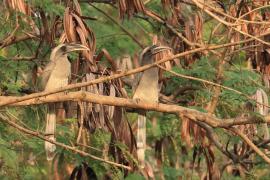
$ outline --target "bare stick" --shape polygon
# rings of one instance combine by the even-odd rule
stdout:
[[[267,155],[260,150],[248,137],[237,129],[235,128],[230,128],[229,130],[236,134],[244,140],[246,144],[247,143],[257,154],[269,164],[270,164],[270,160],[268,156],[267,158]]]

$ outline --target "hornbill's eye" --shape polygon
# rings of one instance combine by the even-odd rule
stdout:
[[[59,49],[64,53],[67,51],[67,47],[65,46],[63,46]]]

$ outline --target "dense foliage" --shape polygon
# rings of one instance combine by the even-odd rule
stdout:
[[[258,102],[258,90],[269,94],[269,62],[270,58],[269,41],[269,1],[228,0],[224,1],[206,0],[205,9],[201,7],[203,0],[182,1],[154,0],[111,0],[73,0],[58,1],[54,0],[2,0],[0,8],[0,101],[9,96],[21,96],[38,92],[37,88],[40,72],[49,61],[51,49],[61,43],[75,42],[85,44],[90,50],[90,55],[73,53],[69,57],[72,63],[72,83],[83,82],[87,73],[94,73],[96,78],[126,71],[137,67],[139,56],[142,49],[153,44],[162,44],[172,48],[172,53],[176,54],[208,46],[251,40],[222,48],[210,50],[206,49],[175,59],[169,63],[162,63],[163,69],[160,74],[160,103],[181,106],[211,115],[223,121],[254,117],[256,119],[263,118],[268,114],[260,114]],[[137,111],[130,108],[116,109],[114,119],[118,111],[118,120],[127,122],[128,125],[119,123],[112,119],[103,126],[97,126],[101,117],[97,115],[99,111],[87,114],[84,120],[90,123],[82,128],[81,141],[77,141],[80,124],[81,101],[77,107],[75,103],[75,109],[80,112],[75,115],[66,117],[57,123],[57,141],[109,161],[127,165],[133,168],[129,171],[82,155],[59,146],[54,161],[47,161],[44,149],[44,140],[25,133],[6,123],[8,119],[25,128],[30,129],[42,135],[45,125],[46,104],[26,106],[2,106],[0,112],[0,179],[66,179],[81,175],[82,180],[87,175],[101,179],[144,179],[148,178],[165,179],[191,179],[210,178],[236,179],[241,178],[268,179],[270,175],[267,162],[250,148],[246,141],[228,127],[216,128],[185,116],[151,111],[147,112],[147,137],[146,160],[148,164],[145,170],[139,170],[133,144],[125,143],[125,136],[134,136],[136,129]],[[132,98],[133,87],[122,79],[98,84],[98,88],[105,87],[100,94],[119,97]],[[266,154],[269,154],[269,145],[260,143],[265,141],[265,129],[259,124],[235,126]],[[216,146],[216,139],[228,153],[224,152]],[[111,130],[110,125],[117,131],[125,131],[121,136]],[[215,139],[210,138],[207,128],[213,132]],[[118,65],[118,71],[114,71],[112,60]],[[119,68],[124,62],[130,64],[124,69]],[[158,60],[172,56],[164,53]],[[74,18],[69,25],[66,21],[70,17]],[[233,159],[231,155],[235,155],[240,159]],[[129,56],[127,61],[122,60]],[[263,38],[258,36],[264,34]]]

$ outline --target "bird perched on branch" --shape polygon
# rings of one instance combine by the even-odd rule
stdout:
[[[137,81],[135,87],[135,92],[133,96],[134,101],[135,100],[140,100],[152,103],[157,103],[158,101],[159,93],[158,80],[159,76],[159,72],[157,67],[153,67],[141,73],[137,76]],[[138,124],[137,135],[137,154],[139,162],[139,165],[143,168],[145,165],[145,159],[146,137],[146,111],[142,110],[139,111],[139,112],[137,124]],[[167,50],[172,50],[169,48],[170,47],[153,45],[153,46],[148,47],[143,50],[140,56],[140,62],[141,66],[147,65],[148,64],[152,64],[155,62],[154,55],[155,55],[160,52]]]
[[[89,50],[88,48],[82,45],[76,44],[60,44],[52,50],[50,57],[50,61],[49,63],[45,68],[41,76],[40,89],[46,91],[48,91],[63,87],[64,87],[68,84],[68,80],[71,74],[71,64],[68,59],[67,54],[74,51]],[[51,140],[55,140],[56,117],[56,103],[50,103],[48,106],[48,111],[46,115],[46,125],[45,132],[47,137]],[[45,149],[47,157],[47,160],[52,160],[54,156],[54,152],[56,148],[57,147],[53,144],[46,141],[45,142]]]

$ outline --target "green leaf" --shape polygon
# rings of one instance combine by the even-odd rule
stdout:
[[[134,173],[130,173],[125,179],[126,180],[145,180],[145,178],[139,174]]]
[[[170,167],[163,167],[163,172],[165,176],[166,179],[171,180],[177,179],[182,176],[184,175],[184,169],[177,169]]]

